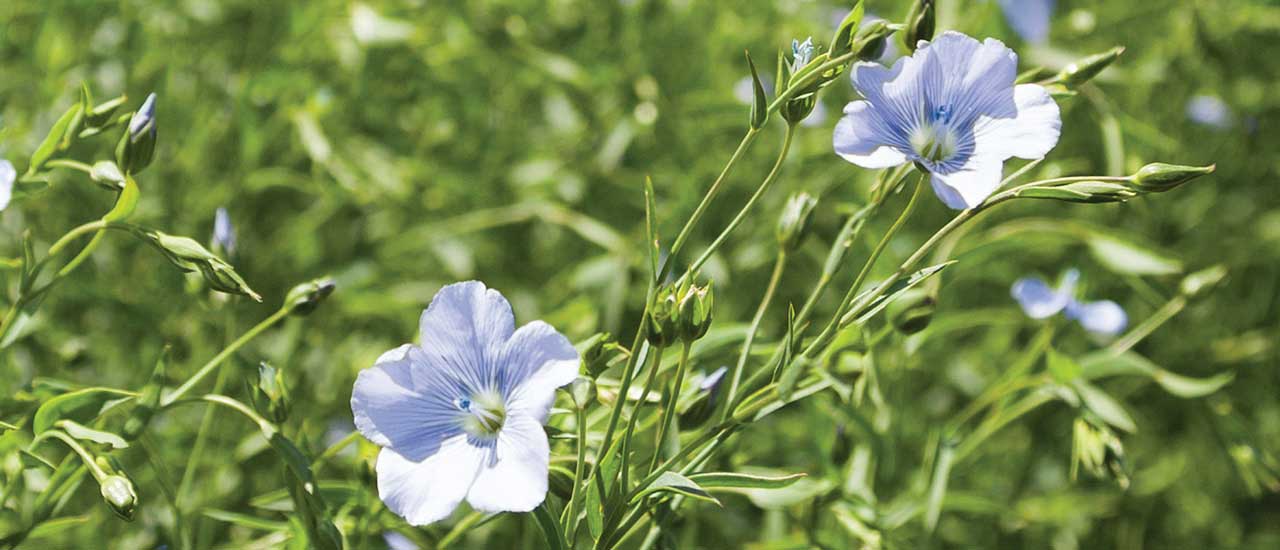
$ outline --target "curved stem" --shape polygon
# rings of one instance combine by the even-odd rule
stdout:
[[[780,248],[776,257],[775,264],[763,297],[754,315],[734,368],[729,389],[727,394],[726,403],[735,403],[743,371],[751,351],[754,340],[764,316],[774,296],[787,262],[787,253],[785,249]],[[732,411],[731,407],[725,406],[722,412],[721,422],[727,420]]]
[[[773,166],[767,176],[746,203],[706,250],[690,265],[682,279],[689,277],[691,273],[696,273],[723,244],[731,233],[742,223],[757,202],[767,191],[776,179],[782,165],[790,150],[796,128],[796,125],[789,125],[786,132],[782,146]]]
[[[161,400],[161,406],[166,407],[174,403],[212,372],[228,357],[262,332],[288,316],[290,311],[287,307],[283,307],[244,333],[205,364],[182,385]]]

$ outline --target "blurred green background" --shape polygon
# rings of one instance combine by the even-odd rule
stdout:
[[[225,368],[229,393],[243,393],[241,379],[264,358],[286,371],[297,403],[289,425],[316,448],[351,428],[349,400],[353,377],[383,351],[413,338],[419,313],[440,285],[479,278],[511,299],[520,323],[542,317],[576,341],[605,329],[630,340],[644,294],[642,180],[653,176],[664,236],[673,237],[741,137],[749,109],[734,93],[746,71],[744,48],[764,67],[796,36],[826,43],[847,7],[831,1],[560,0],[284,1],[232,0],[7,1],[0,3],[0,154],[20,167],[86,81],[100,99],[128,93],[133,109],[149,91],[157,92],[160,140],[153,165],[138,179],[144,194],[134,221],[206,241],[218,206],[227,207],[239,238],[232,262],[267,303],[210,298],[138,241],[116,234],[45,303],[23,339],[0,355],[0,394],[13,394],[39,377],[127,388],[141,387],[162,345],[174,345],[176,381],[272,310],[294,283],[330,273],[339,290],[318,312],[259,338]],[[1134,484],[1126,491],[1102,480],[1068,481],[1071,411],[1051,405],[1004,431],[953,475],[950,490],[969,499],[947,509],[932,540],[913,525],[887,537],[893,547],[1078,548],[1280,548],[1280,505],[1273,455],[1280,452],[1280,153],[1280,1],[1262,0],[1059,1],[1047,46],[1026,46],[1008,28],[996,2],[941,0],[939,28],[1002,38],[1021,54],[1021,68],[1052,67],[1121,44],[1128,50],[1085,94],[1062,100],[1064,139],[1036,174],[1127,174],[1150,161],[1218,165],[1218,173],[1172,192],[1111,206],[1018,201],[980,221],[961,246],[961,263],[944,274],[936,323],[970,321],[972,326],[914,342],[882,360],[888,407],[877,490],[884,503],[919,488],[918,468],[939,426],[1005,368],[1034,332],[1007,293],[1016,277],[1081,268],[1091,297],[1115,299],[1139,322],[1177,289],[1178,273],[1139,278],[1111,273],[1066,226],[1064,219],[1136,240],[1179,262],[1178,272],[1225,264],[1227,282],[1193,303],[1136,349],[1166,369],[1194,377],[1234,371],[1236,381],[1208,399],[1179,400],[1145,379],[1108,379],[1104,387],[1124,400],[1141,429],[1125,439]],[[774,219],[789,191],[822,194],[814,233],[783,281],[778,303],[803,301],[843,216],[863,203],[873,178],[832,154],[831,130],[853,92],[843,77],[822,96],[825,118],[801,130],[778,187],[703,272],[717,285],[717,323],[747,322],[770,274]],[[279,467],[236,420],[216,425],[192,495],[196,506],[243,511],[249,498],[279,487]],[[133,524],[116,520],[86,488],[70,511],[82,520],[31,544],[36,548],[152,548],[170,541],[171,520],[151,469],[137,467],[142,510]],[[745,499],[729,497],[724,508],[689,507],[680,548],[803,548],[804,506],[763,512]],[[791,409],[745,435],[753,443],[723,460],[822,475],[834,440],[833,399]],[[62,173],[47,192],[16,202],[0,215],[0,256],[21,256],[21,234],[29,229],[42,249],[71,227],[102,215],[112,196],[76,174]],[[695,234],[688,255],[707,244],[753,190],[772,162],[784,125],[774,119]],[[170,469],[181,471],[202,410],[166,415],[151,436]],[[931,198],[889,248],[881,276],[944,222],[951,212]],[[495,523],[468,541],[476,547],[508,547],[536,539],[530,522]],[[205,518],[200,541],[235,546],[253,537],[250,531]],[[1098,347],[1078,330],[1062,329],[1055,346],[1075,354]],[[320,476],[354,480],[367,474],[354,456],[345,456]],[[987,230],[1019,217],[1045,222],[997,241]],[[870,1],[869,11],[892,21],[904,16],[905,2]],[[881,214],[851,259],[859,261],[892,219]],[[110,158],[112,139],[78,145],[81,158]],[[777,305],[766,319],[764,338],[776,338],[786,317]],[[1228,113],[1207,124],[1188,115],[1206,106]],[[1243,442],[1257,453],[1252,466],[1230,453]],[[829,518],[818,519],[837,541],[843,536]],[[729,352],[698,367],[732,362]],[[17,279],[2,273],[9,293]]]

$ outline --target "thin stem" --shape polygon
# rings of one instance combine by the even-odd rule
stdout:
[[[286,317],[290,312],[289,308],[283,307],[243,334],[206,363],[182,385],[161,400],[161,406],[166,407],[178,400],[212,372],[228,357],[261,333]]]
[[[1129,350],[1152,333],[1159,327],[1176,315],[1188,304],[1184,296],[1179,295],[1171,299],[1142,323],[1135,327],[1131,331],[1108,346],[1107,351],[1115,355],[1121,354]]]
[[[88,174],[92,174],[93,170],[92,166],[86,163],[69,159],[54,159],[46,162],[44,166],[54,168],[67,168],[77,170]]]
[[[565,532],[565,539],[571,543],[576,537],[577,502],[583,481],[583,472],[585,464],[586,448],[586,417],[585,408],[577,406],[576,413],[577,443],[577,459],[574,474],[574,481],[570,496],[562,514],[561,525]]]
[[[650,473],[657,466],[669,427],[673,422],[684,376],[687,366],[692,342],[685,341],[682,347],[676,369],[676,373],[668,394],[668,398],[661,419],[657,434],[657,440],[649,468]]]
[[[727,226],[721,232],[708,248],[690,265],[682,279],[688,277],[697,272],[724,243],[728,237],[745,219],[759,199],[766,193],[776,179],[782,165],[788,154],[791,147],[796,129],[796,125],[789,125],[785,134],[783,143],[779,153],[770,171],[753,194]]]
[[[626,487],[629,482],[629,464],[631,444],[633,440],[634,430],[640,414],[640,407],[647,403],[662,362],[662,348],[651,348],[653,359],[643,390],[637,403],[629,417],[623,440],[622,459],[622,464],[619,471],[623,481],[621,486]]]
[[[765,314],[774,296],[787,263],[787,251],[783,248],[779,248],[774,267],[762,299],[755,313],[736,362],[727,395],[726,403],[734,403],[737,395],[742,374],[756,336]],[[721,422],[725,421],[731,413],[731,407],[725,407],[722,412]]]
[[[32,446],[44,439],[50,437],[58,439],[65,444],[78,455],[97,481],[101,482],[107,475],[105,471],[96,463],[94,458],[82,447],[78,441],[71,437],[60,429],[52,429],[44,432],[32,442]]]

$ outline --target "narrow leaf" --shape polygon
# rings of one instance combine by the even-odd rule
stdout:
[[[653,494],[665,492],[674,493],[709,502],[719,505],[719,501],[696,483],[683,475],[669,471],[663,473],[647,487],[631,499],[633,504],[640,502],[644,498]]]
[[[38,434],[52,428],[57,421],[64,418],[74,420],[78,422],[88,422],[95,418],[108,402],[117,399],[134,397],[131,392],[103,387],[92,387],[59,395],[47,401],[38,408],[35,414],[32,426],[34,434]]]
[[[1111,236],[1098,233],[1091,233],[1087,241],[1091,254],[1106,268],[1116,273],[1136,275],[1167,275],[1183,272],[1183,265],[1177,260],[1140,245]]]
[[[1073,385],[1083,402],[1084,406],[1108,424],[1116,428],[1132,433],[1137,431],[1136,423],[1119,402],[1095,386],[1091,385],[1086,382],[1077,380]]]
[[[703,488],[709,491],[741,489],[778,489],[787,487],[805,477],[804,473],[775,476],[757,475],[733,472],[709,472],[692,474],[688,478]]]
[[[56,427],[60,428],[75,439],[108,445],[115,449],[123,449],[129,447],[128,443],[120,436],[114,433],[90,428],[68,419],[63,419],[55,423]]]
[[[763,127],[767,121],[768,115],[768,99],[758,75],[758,72],[749,52],[745,52],[750,69],[753,83],[753,102],[751,110],[750,124],[752,128],[757,130]]]

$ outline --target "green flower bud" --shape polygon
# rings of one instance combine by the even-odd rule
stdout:
[[[925,329],[930,323],[936,309],[936,300],[932,293],[925,289],[915,288],[906,291],[887,306],[887,315],[895,328],[903,334],[915,334]]]
[[[596,395],[595,382],[590,378],[579,376],[572,381],[569,388],[569,392],[574,403],[578,409],[584,409],[594,401]]]
[[[679,337],[677,330],[678,304],[676,290],[669,286],[664,286],[655,294],[654,301],[650,306],[649,321],[647,337],[649,345],[660,348],[667,347],[675,343]]]
[[[709,328],[712,320],[712,310],[714,302],[714,294],[710,285],[703,286],[689,285],[682,294],[679,300],[679,309],[677,320],[680,339],[687,343],[691,343],[705,335]]]
[[[854,50],[858,59],[862,61],[874,61],[879,59],[883,56],[888,44],[888,37],[896,31],[885,20],[876,20],[866,25],[858,31],[854,39]]]
[[[139,233],[155,246],[178,268],[187,272],[198,271],[213,289],[226,293],[245,295],[261,303],[261,296],[254,292],[236,272],[233,267],[206,249],[195,240],[185,237],[170,235],[157,230],[145,230]]]
[[[285,299],[285,307],[289,308],[292,315],[305,316],[313,312],[336,288],[336,284],[331,278],[320,278],[297,285],[288,292]]]
[[[1202,167],[1176,165],[1161,163],[1152,163],[1145,166],[1129,178],[1134,188],[1148,192],[1164,192],[1177,187],[1194,179],[1215,172],[1216,164]]]
[[[1069,89],[1074,88],[1094,78],[1104,69],[1115,61],[1124,51],[1124,47],[1117,47],[1105,52],[1089,56],[1065,66],[1049,83],[1058,83]]]
[[[250,391],[252,398],[252,404],[257,412],[275,423],[282,423],[286,421],[291,407],[291,401],[288,390],[283,377],[283,372],[262,361],[259,366],[256,382],[251,385]]]
[[[125,172],[135,174],[140,172],[148,166],[152,160],[157,139],[155,112],[156,95],[152,93],[147,98],[139,109],[131,118],[126,131],[117,145],[116,152],[116,162]]]
[[[911,53],[915,51],[920,41],[932,40],[935,30],[935,9],[933,0],[915,0],[904,22],[904,40],[907,52]]]
[[[132,521],[137,503],[137,497],[133,484],[128,478],[118,474],[107,475],[100,482],[101,495],[108,506],[119,516],[128,521]]]
[[[791,195],[781,213],[775,232],[779,245],[784,251],[791,251],[796,249],[808,234],[812,219],[812,213],[817,204],[817,199],[804,192]]]
[[[719,404],[719,395],[724,377],[728,370],[727,366],[720,368],[705,376],[697,385],[696,393],[691,402],[680,415],[678,424],[680,429],[686,431],[700,428],[712,415]]]
[[[1077,418],[1073,426],[1073,460],[1071,474],[1074,480],[1077,476],[1078,469],[1082,466],[1093,475],[1100,477],[1111,477],[1122,488],[1127,488],[1129,481],[1123,462],[1124,454],[1123,447],[1119,439],[1104,422],[1093,419],[1089,416],[1082,416]]]
[[[1184,296],[1193,297],[1208,291],[1215,287],[1225,278],[1228,273],[1226,267],[1220,264],[1187,275],[1181,282],[1180,287],[1180,291]]]
[[[593,378],[598,376],[609,368],[612,359],[616,356],[617,346],[608,332],[602,332],[594,335],[576,346],[579,353],[583,371]]]

